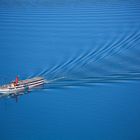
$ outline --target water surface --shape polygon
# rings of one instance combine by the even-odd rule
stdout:
[[[136,140],[140,139],[139,128],[140,130],[140,102],[139,104],[140,92],[140,60],[139,56],[140,52],[140,5],[139,1],[129,1],[127,2],[117,1],[95,2],[85,1],[81,2],[75,1],[71,2],[67,1],[53,2],[48,1],[48,4],[37,3],[33,1],[32,3],[25,2],[17,3],[13,1],[9,2],[5,2],[1,1],[0,16],[0,84],[8,83],[18,75],[23,79],[39,76],[44,77],[51,82],[46,84],[41,88],[19,97],[17,103],[14,98],[5,97],[0,99],[0,139],[4,140],[13,139],[18,139],[23,140],[27,139],[56,140],[86,140],[84,139],[93,140],[93,139],[100,140],[104,139],[111,140]]]

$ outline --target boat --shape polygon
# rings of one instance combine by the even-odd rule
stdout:
[[[19,80],[19,78],[17,77],[15,78],[17,79],[9,84],[4,85],[0,86],[0,93],[7,94],[12,94],[22,92],[28,91],[36,87],[43,85],[46,81],[44,78],[45,77],[36,77],[24,80]]]

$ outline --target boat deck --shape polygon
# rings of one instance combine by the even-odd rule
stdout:
[[[19,80],[17,85],[15,87],[23,86],[26,85],[33,84],[38,82],[39,84],[39,82],[44,83],[45,81],[46,80],[42,77],[34,77],[36,78],[32,78],[24,80]],[[11,84],[7,84],[0,86],[0,89],[4,89],[13,87],[12,84],[14,82],[9,83]]]

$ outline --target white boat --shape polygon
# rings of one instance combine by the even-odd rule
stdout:
[[[10,94],[15,93],[27,91],[36,87],[39,86],[43,85],[46,81],[43,77],[35,77],[33,78],[32,78],[24,80],[18,80],[18,78],[16,78],[16,81],[9,83],[11,84],[5,84],[7,85],[0,86],[0,93]]]

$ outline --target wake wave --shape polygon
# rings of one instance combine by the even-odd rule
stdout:
[[[96,77],[87,77],[79,79],[73,78],[64,77],[61,79],[56,80],[52,81],[51,80],[48,82],[47,83],[43,89],[44,89],[48,90],[46,89],[62,88],[70,87],[81,86],[90,86],[106,84],[124,83],[140,81],[140,73],[127,73],[123,74],[116,74],[108,76]]]
[[[72,82],[71,79],[67,80],[67,85],[69,81],[71,86],[73,80],[73,83],[73,84],[78,83],[84,84],[89,83],[96,83],[117,82],[121,82],[121,81],[125,82],[135,80],[140,80],[140,57],[139,59],[140,50],[138,47],[140,43],[140,36],[139,32],[135,32],[127,37],[123,37],[118,40],[114,42],[109,42],[102,47],[93,47],[93,49],[92,50],[88,50],[79,55],[79,57],[75,57],[67,61],[62,64],[56,66],[49,70],[45,70],[39,74],[44,76],[47,78],[58,77],[56,76],[62,75],[65,77],[73,77],[73,78]]]

